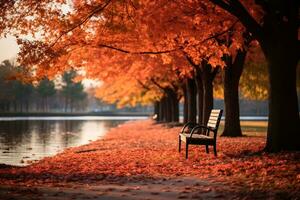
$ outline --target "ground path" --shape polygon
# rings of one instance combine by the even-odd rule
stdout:
[[[54,199],[60,200],[71,199],[105,199],[109,200],[120,199],[138,199],[136,200],[163,199],[212,199],[229,197],[228,191],[223,192],[224,187],[219,184],[206,181],[202,181],[194,178],[182,178],[178,179],[164,179],[153,181],[148,181],[128,182],[125,184],[112,183],[98,184],[71,184],[58,187],[10,187],[0,187],[0,195],[1,199],[17,199],[15,200],[43,199],[47,200]],[[242,194],[230,194],[230,198],[235,196],[238,197]]]

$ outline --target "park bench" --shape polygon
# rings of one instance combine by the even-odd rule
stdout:
[[[217,133],[222,114],[223,110],[221,110],[213,109],[210,114],[210,116],[208,122],[206,126],[193,123],[190,122],[185,124],[182,129],[179,135],[179,153],[181,150],[181,143],[182,141],[186,143],[186,160],[188,157],[188,145],[205,145],[206,147],[206,153],[209,153],[209,149],[208,147],[209,145],[213,146],[214,151],[214,155],[217,156],[216,145]],[[210,134],[212,131],[213,135]]]

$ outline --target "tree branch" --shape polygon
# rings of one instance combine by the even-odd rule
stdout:
[[[189,55],[185,52],[184,53],[183,51],[184,55],[188,61],[192,66],[194,69],[197,69],[199,65],[196,65],[195,63]]]
[[[149,55],[158,54],[171,53],[179,50],[183,50],[184,48],[184,46],[180,46],[176,48],[172,49],[165,50],[159,51],[132,51],[118,47],[117,47],[110,45],[104,44],[101,44],[97,45],[90,45],[97,48],[101,47],[102,48],[106,48],[118,51],[124,53],[132,54]],[[227,29],[221,32],[208,37],[201,41],[200,44],[201,44],[211,39],[217,38],[218,37],[224,34],[229,31],[235,26],[238,21],[237,19],[228,29]],[[48,48],[50,48],[54,45],[52,45]],[[192,61],[191,59],[190,61]]]
[[[248,30],[250,32],[254,35],[254,37],[261,41],[262,41],[264,36],[262,28],[257,22],[249,13],[239,0],[228,0],[228,3],[227,3],[223,0],[209,0],[213,3],[217,5],[230,13],[239,19],[239,20]]]
[[[50,46],[49,48],[53,47],[62,37],[75,29],[80,26],[87,22],[89,19],[97,13],[102,11],[110,4],[112,0],[107,0],[107,2],[102,6],[98,6],[94,9],[81,21],[70,28],[62,32],[55,40]]]
[[[232,30],[239,20],[236,20],[229,28],[221,32],[211,36],[212,37],[209,37],[202,41],[202,43],[206,42],[208,40],[217,38],[222,35]]]
[[[180,46],[176,48],[172,49],[165,50],[159,51],[132,51],[118,47],[106,44],[101,44],[97,45],[89,45],[96,48],[106,48],[110,49],[124,53],[130,54],[149,55],[161,54],[168,53],[177,52],[175,51],[183,50],[184,48],[184,46]],[[217,38],[218,37],[224,34],[232,29],[238,21],[237,19],[228,29],[204,39],[199,43],[201,44],[211,39]],[[48,47],[50,48],[55,44],[53,44]],[[57,38],[56,42],[57,42],[59,38]],[[73,29],[74,30],[76,27]],[[191,59],[190,61],[192,61]]]
[[[146,90],[149,91],[151,89],[143,83],[138,79],[135,80]]]
[[[160,89],[164,92],[165,92],[166,88],[163,87],[152,78],[149,80]]]
[[[104,44],[100,44],[96,46],[99,47],[108,48],[110,49],[122,52],[122,53],[135,54],[145,54],[143,55],[150,54],[158,54],[169,53],[177,51],[183,48],[181,47],[180,47],[168,50],[160,51],[132,51],[124,49],[117,47],[112,46]]]

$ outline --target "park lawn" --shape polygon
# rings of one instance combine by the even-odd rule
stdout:
[[[43,186],[55,186],[65,184],[96,184],[113,183],[124,184],[132,182],[139,182],[163,180],[178,180],[188,178],[195,180],[204,180],[209,191],[220,188],[216,191],[222,191],[223,195],[241,197],[247,195],[250,199],[254,197],[265,198],[296,198],[300,196],[300,152],[282,152],[275,154],[269,154],[262,152],[265,142],[265,136],[247,136],[236,138],[218,137],[217,142],[218,157],[214,157],[213,153],[206,154],[204,146],[189,146],[189,160],[184,159],[184,149],[178,154],[178,135],[180,127],[169,128],[162,124],[158,124],[150,120],[128,122],[110,130],[104,138],[82,146],[70,148],[52,157],[45,158],[38,162],[23,168],[6,168],[0,169],[0,184],[10,186],[38,187]],[[193,188],[202,186],[194,183]]]
[[[248,136],[262,136],[266,137],[267,127],[267,121],[241,121],[240,124],[241,124],[241,128],[243,133],[243,135]],[[221,134],[224,129],[224,121],[221,121],[219,129],[219,134]]]

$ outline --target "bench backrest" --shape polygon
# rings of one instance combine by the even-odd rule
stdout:
[[[219,130],[218,129],[221,119],[223,110],[219,109],[215,109],[211,110],[210,116],[207,124],[207,127],[209,127],[215,130]]]

